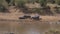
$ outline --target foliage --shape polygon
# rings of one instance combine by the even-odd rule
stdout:
[[[50,30],[47,32],[44,33],[46,34],[60,34],[60,31],[56,30]]]
[[[23,9],[25,2],[23,1],[18,1],[17,3],[18,7],[22,7]]]
[[[56,2],[59,6],[60,4],[60,0],[56,0]]]
[[[34,4],[35,0],[28,0],[29,2]]]
[[[55,0],[49,0],[46,2],[54,4],[55,2]]]
[[[46,6],[47,2],[46,1],[48,0],[39,0],[41,6],[44,7]]]

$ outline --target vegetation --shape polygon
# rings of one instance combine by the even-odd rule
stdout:
[[[22,1],[18,1],[17,4],[17,6],[21,8],[25,8],[24,7],[25,2],[21,0]]]
[[[44,33],[46,34],[60,34],[60,31],[56,30],[50,30],[47,32]]]
[[[59,6],[60,4],[60,0],[56,0],[56,2]]]
[[[46,6],[47,2],[47,0],[39,0],[41,6],[44,7]]]
[[[51,1],[49,2],[54,3],[60,4],[60,0],[47,0],[49,1],[45,0],[14,0],[16,1],[12,0],[10,1],[13,1],[17,3],[19,3],[20,1],[20,3],[27,2],[33,3],[38,2],[42,5],[43,5],[43,6],[47,4],[47,2]],[[0,0],[0,4],[1,3],[5,0]],[[21,2],[21,1],[22,1],[23,2]]]
[[[21,8],[19,9],[23,8],[22,11],[25,12],[29,12],[29,11],[33,13],[46,14],[53,14],[51,10],[49,8],[47,9],[39,9],[42,7],[43,8],[47,8],[47,6],[48,8],[47,3],[49,3],[49,2],[53,4],[54,3],[60,5],[60,0],[11,0],[11,5],[14,5],[15,7],[15,4],[19,7],[17,8]],[[34,4],[35,3],[39,3],[41,7],[39,8],[32,9],[34,8],[31,9],[33,10],[28,10],[28,7],[25,6],[26,3],[30,3]],[[5,5],[2,4],[4,3],[1,3],[5,0],[0,0],[0,3],[2,7],[3,5],[5,8],[6,9]],[[1,8],[0,9],[1,12],[5,11]],[[55,11],[57,14],[57,12],[60,13],[60,11]],[[7,3],[6,0],[5,2]],[[59,8],[59,10],[60,10],[60,9]],[[2,10],[3,10],[3,11],[2,11]]]

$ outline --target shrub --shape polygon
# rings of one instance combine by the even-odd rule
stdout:
[[[54,4],[55,2],[55,0],[49,0],[46,2]]]
[[[23,1],[19,1],[18,0],[17,5],[19,8],[24,8],[25,4],[25,2]]]
[[[44,7],[46,6],[47,2],[46,1],[48,0],[39,0],[41,6]]]
[[[47,32],[44,33],[46,34],[60,34],[60,31],[56,30],[50,30]]]
[[[28,3],[33,3],[34,5],[35,1],[36,0],[28,0]]]

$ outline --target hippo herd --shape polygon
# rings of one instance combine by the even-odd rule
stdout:
[[[33,16],[29,15],[25,15],[21,17],[18,18],[21,19],[27,19],[28,18],[36,20],[40,20],[41,19],[39,15],[35,15]]]

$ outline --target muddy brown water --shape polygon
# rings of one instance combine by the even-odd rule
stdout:
[[[50,29],[60,29],[60,22],[44,22],[38,21],[26,20],[0,20],[0,34],[10,34],[8,33],[13,32],[15,34],[44,34],[44,32],[49,30]]]

